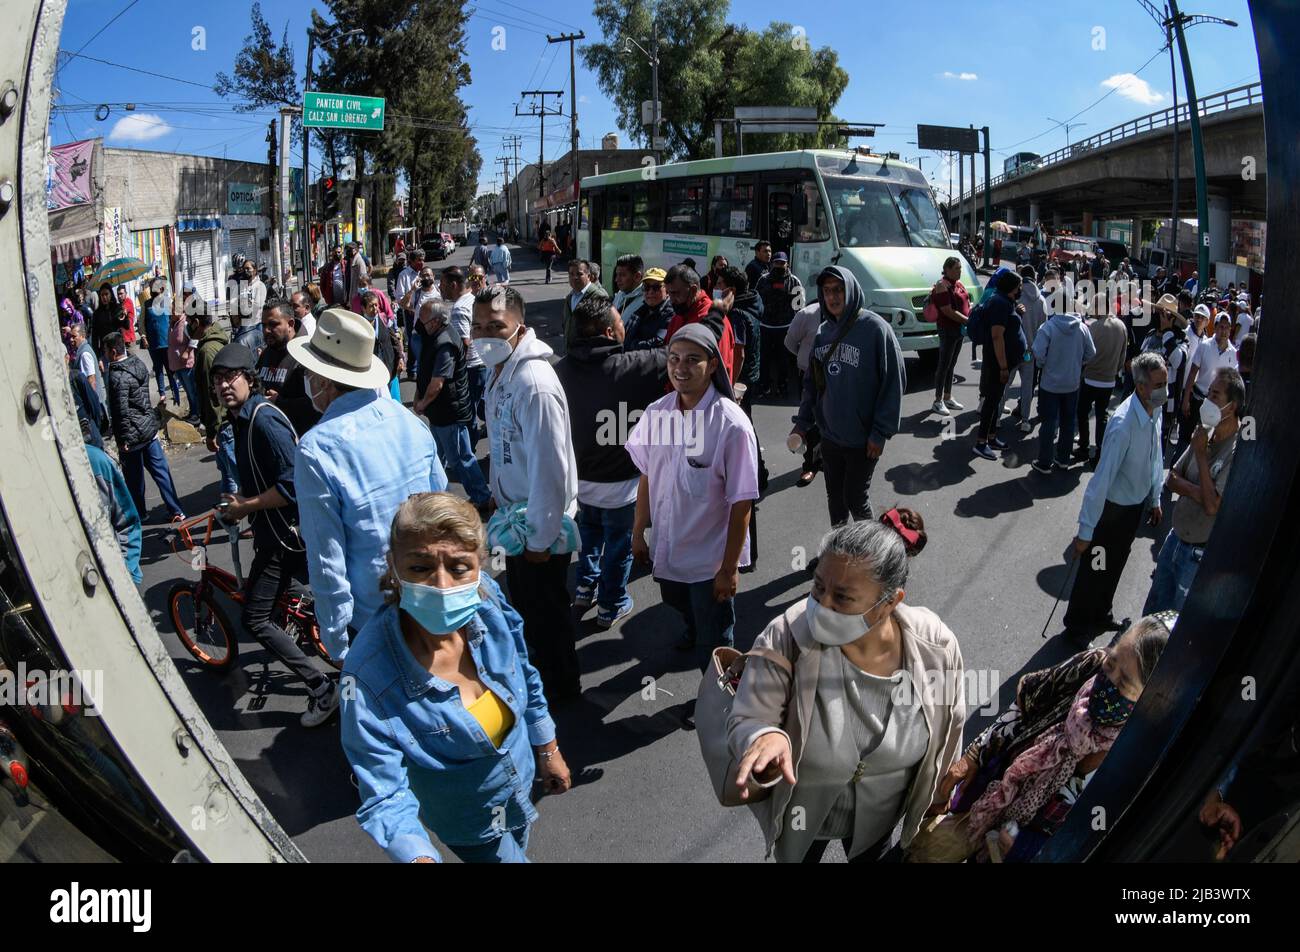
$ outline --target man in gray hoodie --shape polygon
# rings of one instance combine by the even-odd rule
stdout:
[[[1048,300],[1035,282],[1035,270],[1030,264],[1018,269],[1023,281],[1020,303],[1023,307],[1022,319],[1026,340],[1033,343],[1040,327],[1047,322],[1051,309]],[[1013,367],[1013,374],[1018,372],[1020,379],[1020,398],[1012,413],[1013,421],[1017,422],[1021,433],[1031,433],[1032,402],[1037,366],[1031,350],[1021,362]],[[1006,392],[1010,393],[1010,380]]]
[[[1039,457],[1031,464],[1038,473],[1050,473],[1053,468],[1062,469],[1069,468],[1081,375],[1084,366],[1096,356],[1096,346],[1078,314],[1072,313],[1056,313],[1040,328],[1033,339],[1032,351],[1035,360],[1043,369],[1038,401],[1041,420]],[[1055,461],[1051,456],[1054,439],[1056,443]]]
[[[863,292],[852,273],[841,266],[829,266],[817,276],[818,302],[825,320],[814,341],[793,434],[803,438],[815,424],[819,428],[831,525],[873,518],[869,498],[870,480],[887,440],[898,431],[906,381],[901,350],[892,329],[880,316],[865,308]]]

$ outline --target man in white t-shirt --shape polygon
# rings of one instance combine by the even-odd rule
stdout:
[[[1237,314],[1232,330],[1232,340],[1234,348],[1240,348],[1241,342],[1246,335],[1250,333],[1255,323],[1249,307],[1249,299],[1244,297],[1237,300]]]

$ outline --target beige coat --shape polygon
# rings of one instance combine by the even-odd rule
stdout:
[[[929,733],[929,744],[904,800],[901,844],[906,847],[917,833],[941,779],[960,753],[965,712],[963,659],[955,636],[931,610],[900,603],[893,614],[901,630],[904,665],[916,686]],[[749,657],[728,724],[728,741],[732,754],[739,759],[760,735],[771,732],[784,733],[790,742],[797,777],[808,721],[814,710],[820,663],[827,652],[839,650],[814,641],[805,614],[806,602],[800,601],[771,622],[755,642],[755,647],[769,648],[791,658],[793,642],[798,648],[792,709],[786,710],[790,677],[778,666],[757,656]],[[769,798],[750,806],[764,831],[768,856],[773,851],[794,788],[782,780]],[[854,844],[862,849],[871,844]]]

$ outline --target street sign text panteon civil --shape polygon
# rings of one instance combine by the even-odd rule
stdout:
[[[340,93],[308,92],[304,96],[303,121],[306,127],[345,129],[361,131],[382,131],[384,127],[385,99],[378,97],[371,97]]]

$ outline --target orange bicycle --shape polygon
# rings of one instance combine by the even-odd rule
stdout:
[[[224,672],[232,667],[238,656],[237,631],[216,599],[218,592],[241,606],[244,601],[238,526],[225,522],[219,508],[178,523],[171,543],[174,553],[182,557],[190,555],[190,565],[200,572],[196,582],[179,582],[171,588],[167,599],[170,617],[184,646],[201,664],[214,671]],[[322,643],[311,594],[293,585],[276,601],[273,618],[304,650],[312,652],[336,669],[340,667]],[[206,554],[218,522],[225,532],[231,548],[235,574],[210,564]]]

